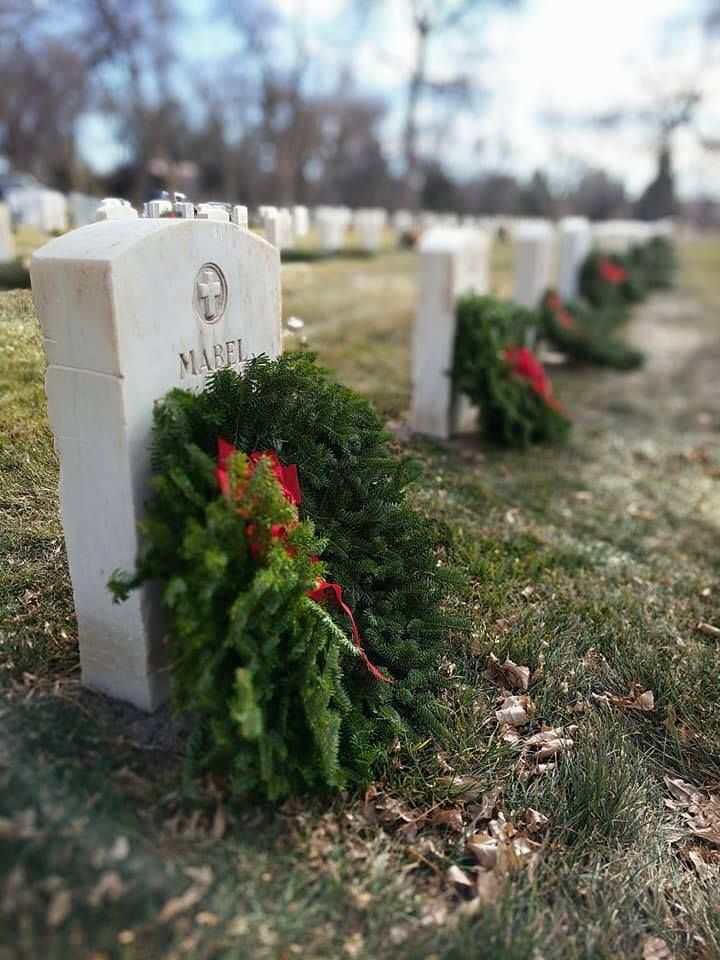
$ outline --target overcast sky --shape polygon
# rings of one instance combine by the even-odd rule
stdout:
[[[647,183],[655,170],[652,130],[638,123],[627,123],[614,130],[598,130],[583,119],[612,109],[649,105],[661,90],[699,82],[705,97],[699,123],[703,133],[720,137],[720,50],[710,49],[699,27],[703,0],[525,0],[517,12],[495,11],[481,24],[452,37],[437,37],[430,53],[431,79],[450,79],[462,64],[486,94],[471,111],[458,111],[449,134],[442,139],[439,157],[459,174],[471,174],[484,169],[501,169],[527,176],[536,168],[545,168],[557,182],[584,164],[591,164],[623,178],[631,190],[638,191]],[[337,64],[353,59],[359,89],[381,96],[390,106],[383,132],[386,150],[398,156],[404,85],[414,54],[414,36],[408,18],[409,0],[376,0],[375,13],[359,37],[350,30],[347,0],[269,0],[286,18],[301,21],[320,64],[328,64],[327,76],[337,77]],[[696,134],[684,130],[676,139],[676,166],[681,193],[720,192],[720,154],[710,155],[699,146]],[[231,36],[207,14],[213,0],[184,0],[190,22],[183,29],[185,51],[201,64],[231,51]],[[88,128],[88,146],[102,156],[102,129]],[[549,126],[544,119],[549,113],[567,121]]]

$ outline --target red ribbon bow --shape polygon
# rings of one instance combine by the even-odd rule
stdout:
[[[626,281],[626,272],[623,267],[615,263],[608,258],[603,257],[598,260],[598,271],[602,279],[614,286],[618,286],[622,284]]]
[[[564,307],[560,298],[556,293],[548,293],[546,300],[546,306],[555,313],[555,320],[568,330],[574,329],[576,325],[575,320],[568,310]]]
[[[390,684],[394,681],[381,673],[369,659],[363,647],[357,626],[351,608],[344,602],[341,585],[318,579],[315,588],[307,592],[308,597],[316,602],[323,600],[328,593],[332,594],[350,621],[354,641],[367,668],[378,679]],[[302,503],[302,499],[296,464],[283,465],[273,451],[260,451],[247,455],[253,469],[263,456],[270,460],[273,472],[281,486],[284,495],[288,501],[296,505]],[[218,459],[215,473],[221,492],[225,495],[229,494],[230,487],[228,467],[228,458],[238,450],[222,438],[218,438]],[[271,537],[278,540],[287,540],[287,530],[283,525],[273,524],[271,528]],[[254,525],[250,524],[247,529],[250,540],[250,549],[253,556],[257,557],[259,550],[257,543],[253,542]],[[318,562],[318,558],[313,556],[313,562]],[[292,547],[285,548],[292,554]]]
[[[554,410],[560,412],[564,409],[554,396],[551,384],[542,365],[528,347],[509,346],[503,353],[503,358],[510,367],[513,373],[525,380],[533,391],[539,396]]]

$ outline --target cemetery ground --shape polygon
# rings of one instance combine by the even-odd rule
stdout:
[[[407,439],[401,427],[409,396],[409,354],[415,277],[410,253],[289,265],[283,269],[284,313],[304,318],[306,340],[341,380],[374,400],[397,434],[427,465],[414,502],[446,524],[448,548],[469,579],[456,604],[471,631],[448,638],[445,671],[453,675],[451,736],[446,743],[426,740],[388,757],[387,769],[370,790],[295,800],[276,809],[231,801],[212,783],[197,783],[192,799],[183,795],[181,732],[80,689],[71,591],[58,513],[56,461],[46,417],[41,343],[28,290],[0,294],[0,609],[3,650],[0,763],[0,958],[356,958],[710,958],[720,956],[720,799],[720,733],[720,563],[720,241],[685,243],[679,288],[638,308],[625,333],[648,354],[646,366],[634,374],[551,367],[555,389],[574,416],[574,432],[566,447],[513,452],[488,449],[471,436],[442,445]],[[502,835],[497,863],[482,874],[479,897],[469,892],[477,858],[465,852],[469,835],[489,829]],[[529,717],[529,723],[508,729],[495,716],[503,698],[499,678]],[[508,255],[501,249],[492,277],[509,284]],[[529,670],[487,671],[491,655]],[[533,734],[561,727],[562,732],[533,744]],[[708,791],[691,799],[679,780]]]

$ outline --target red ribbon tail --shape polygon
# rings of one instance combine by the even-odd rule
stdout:
[[[331,591],[334,595],[338,603],[349,619],[355,643],[370,673],[378,679],[387,683],[395,682],[390,678],[384,676],[381,672],[369,659],[362,645],[357,626],[351,609],[345,602],[342,596],[342,587],[338,584],[330,583],[326,581],[322,581],[314,590],[308,593],[308,596],[315,601],[320,601],[327,590]]]

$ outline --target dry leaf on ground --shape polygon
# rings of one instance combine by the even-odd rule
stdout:
[[[534,704],[528,694],[521,695],[512,695],[504,698],[499,708],[495,712],[495,716],[499,723],[504,723],[512,727],[518,727],[526,724],[531,720],[535,710]]]
[[[72,896],[70,890],[66,888],[61,888],[54,892],[49,903],[46,920],[49,927],[54,928],[61,926],[67,918],[70,912],[72,904]]]
[[[468,889],[473,887],[473,881],[467,873],[456,865],[452,865],[447,872],[447,878],[448,882],[458,887]]]
[[[491,653],[488,659],[486,671],[488,678],[498,683],[502,686],[524,692],[528,690],[530,678],[530,669],[526,666],[519,666],[508,658],[501,664],[497,657]]]
[[[637,683],[631,684],[629,694],[624,696],[616,695],[606,691],[602,694],[593,694],[592,696],[596,701],[610,704],[620,709],[629,709],[638,710],[644,712],[651,712],[654,708],[654,695],[652,691],[646,691]]]
[[[656,936],[645,941],[643,948],[643,960],[673,960],[673,956],[664,940]]]
[[[665,777],[665,783],[673,798],[665,800],[665,805],[671,809],[680,811],[689,829],[694,835],[715,846],[720,847],[720,796],[711,794],[680,779]]]

